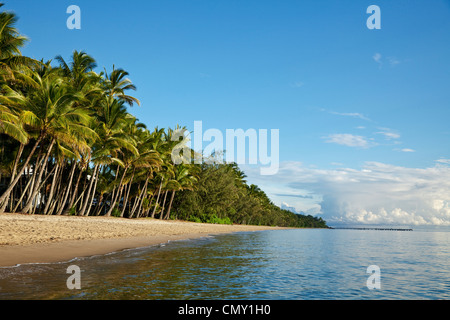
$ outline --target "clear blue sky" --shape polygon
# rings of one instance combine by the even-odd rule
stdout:
[[[382,169],[382,173],[411,171],[411,177],[417,178],[417,170],[446,169],[450,154],[450,1],[398,0],[381,1],[347,0],[320,1],[228,0],[172,0],[156,1],[18,0],[5,2],[5,8],[17,12],[19,31],[31,39],[22,53],[38,59],[51,59],[60,54],[68,60],[73,50],[84,50],[96,59],[100,69],[110,70],[113,64],[128,71],[138,89],[135,94],[143,105],[129,110],[150,128],[183,125],[192,130],[194,120],[202,120],[204,129],[280,129],[280,162],[291,164],[280,171],[281,176],[261,177],[249,170],[249,182],[258,182],[277,204],[284,202],[300,210],[325,214],[326,199],[337,193],[319,175],[380,172],[381,164],[397,169]],[[411,215],[413,210],[404,208],[394,198],[393,203],[377,208],[358,207],[333,213],[342,216],[363,210],[382,217],[382,208],[390,214],[399,208]],[[381,30],[370,30],[366,27],[367,7],[374,4],[381,8]],[[81,30],[68,30],[66,8],[73,3],[81,8]],[[443,209],[436,209],[445,221],[450,221],[449,199],[440,197],[435,201],[444,201]],[[364,177],[368,181],[385,181],[384,175]],[[284,197],[273,189],[277,182],[284,191]],[[436,183],[436,179],[427,175],[425,182]],[[348,203],[350,199],[335,199],[339,204]],[[298,185],[299,181],[307,181],[311,175],[311,183]],[[376,170],[366,168],[371,163],[376,163]]]

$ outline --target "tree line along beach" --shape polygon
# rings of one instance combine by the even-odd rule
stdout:
[[[199,234],[245,230],[258,230],[265,226],[288,227],[326,227],[326,222],[320,218],[291,212],[277,207],[257,185],[247,183],[245,173],[234,163],[174,163],[171,156],[178,143],[173,137],[176,131],[186,129],[178,124],[173,128],[156,128],[150,130],[127,110],[132,106],[146,108],[129,92],[137,89],[126,70],[113,66],[111,70],[98,71],[97,61],[85,52],[75,50],[68,60],[57,54],[38,60],[22,55],[20,50],[29,40],[16,29],[17,17],[15,13],[0,9],[0,53],[0,230],[1,250],[8,246],[46,244],[53,242],[164,235]],[[207,223],[202,225],[187,222]]]

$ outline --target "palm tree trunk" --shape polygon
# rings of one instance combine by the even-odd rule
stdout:
[[[86,186],[86,183],[87,179],[84,179],[84,181],[81,193],[79,197],[78,197],[73,205],[73,209],[74,207],[76,212],[76,208],[79,202],[82,204],[84,200],[85,194],[87,190],[88,186]],[[81,209],[81,205],[80,206]]]
[[[11,181],[15,179],[15,177],[18,165],[25,145],[21,143],[18,150],[14,164],[11,176]],[[10,196],[10,213],[12,210],[14,205],[15,189],[13,188],[12,192],[11,190],[12,196],[11,198]],[[6,200],[2,207],[3,212],[6,208],[8,203]]]
[[[111,203],[111,205],[106,215],[107,216],[111,216],[111,214],[114,208],[120,193],[123,181],[128,168],[129,167],[125,167],[125,169],[120,181],[119,185],[119,189],[114,199]]]
[[[172,205],[172,204],[175,194],[175,192],[177,191],[173,190],[170,201],[169,205],[165,219],[166,220],[168,220],[170,216],[170,212]]]
[[[15,177],[19,161],[20,161],[21,156],[24,149],[25,145],[21,143],[18,151],[16,157],[14,165],[12,172],[11,180],[13,180]]]
[[[130,211],[129,218],[132,218],[134,214],[136,209],[137,209],[139,203],[141,192],[142,194],[143,188],[140,193],[134,198],[134,202],[132,206]],[[131,207],[131,204],[130,205]]]
[[[122,209],[120,213],[120,214],[121,219],[124,215],[125,209],[127,205],[126,200],[127,202],[127,197],[129,190],[131,186],[130,184],[127,184],[122,187],[121,194],[122,196],[122,192],[124,194],[123,201],[123,205]],[[119,204],[120,202],[120,198],[122,197],[119,197]]]
[[[145,186],[145,191],[142,196],[141,198],[140,196],[138,203],[138,207],[136,217],[138,218],[142,216],[143,216],[142,208],[144,203],[144,200],[147,198],[143,195],[146,195],[147,193],[148,186]],[[152,196],[153,198],[153,195]]]
[[[75,185],[71,199],[69,204],[67,208],[66,209],[67,212],[70,211],[74,204],[75,200],[76,199],[79,187],[79,184],[83,174],[84,170],[81,168]]]
[[[60,167],[57,179],[55,183],[56,187],[55,186],[54,196],[51,200],[51,204],[46,214],[51,215],[52,215],[55,210],[57,205],[61,200],[64,194],[65,188],[62,187],[62,179],[64,172],[65,162],[62,162],[61,166]],[[62,192],[60,191],[63,190]]]
[[[87,191],[85,200],[84,201],[81,209],[78,215],[83,216],[85,215],[86,210],[87,206],[90,201],[91,197],[91,192],[96,176],[97,170],[99,166],[97,163],[94,167],[90,180],[88,191]],[[94,192],[95,194],[95,189]]]
[[[74,160],[72,167],[68,184],[66,187],[64,194],[63,200],[61,201],[60,206],[59,206],[57,211],[57,215],[61,215],[64,209],[68,196],[70,192],[71,186],[73,179],[74,174],[76,167],[76,161]]]
[[[28,179],[28,181],[23,191],[22,190],[22,194],[19,200],[16,205],[12,211],[12,212],[16,212],[19,207],[20,206],[21,206],[23,199],[27,191],[31,184],[32,180],[30,179]]]
[[[89,202],[87,210],[85,214],[87,216],[88,216],[92,207],[92,203],[94,199],[97,186],[98,181],[98,177],[100,173],[101,169],[101,167],[100,165],[97,171],[96,178],[94,184],[91,200]]]
[[[25,162],[21,169],[15,178],[10,183],[10,184],[0,198],[0,204],[4,203],[6,201],[15,185],[16,185],[29,163],[37,147],[40,143],[43,138],[43,135],[40,135],[29,154],[28,157]],[[3,213],[5,208],[4,209],[2,205],[2,208],[0,208],[0,213]]]
[[[142,203],[144,198],[144,194],[146,193],[148,185],[148,180],[149,182],[150,175],[148,175],[145,182],[144,186],[141,192],[138,197],[137,202],[133,207],[131,214],[131,217],[135,215],[134,214],[136,210],[139,206],[140,209],[142,207]],[[138,218],[139,216],[140,210],[139,208],[137,215]]]
[[[41,168],[40,169],[39,175],[35,184],[34,189],[28,202],[23,210],[24,213],[29,213],[31,210],[33,203],[33,201],[39,191],[40,184],[41,182],[42,176],[46,168],[49,157],[52,149],[57,139],[53,138],[51,143],[44,158],[44,161]],[[36,174],[36,172],[33,173]]]
[[[116,196],[116,192],[118,192],[119,187],[114,187],[112,191],[111,200],[112,202],[113,200],[113,198],[114,200]],[[115,176],[114,181],[113,183],[115,184],[118,178],[120,170],[120,165],[117,165],[116,175]]]
[[[45,177],[40,183],[37,187],[39,192],[45,185],[50,176],[51,176],[55,173],[55,169],[57,169],[57,166],[54,166],[51,171],[47,174],[46,175]],[[41,203],[46,202],[45,194],[45,189],[42,193],[40,200],[43,198],[45,199],[45,201],[40,201]],[[32,209],[33,215],[36,210],[37,206],[33,206],[33,211]],[[42,211],[41,209],[40,211]],[[46,170],[47,172],[47,169]],[[39,207],[40,209],[40,206]]]
[[[160,185],[159,188],[159,189],[155,205],[154,210],[153,210],[151,218],[155,218],[154,217],[156,210],[157,205],[159,200],[161,190],[163,182],[163,180],[162,180]]]
[[[58,176],[59,163],[57,162],[54,174],[53,179],[51,186],[50,192],[48,198],[47,200],[46,198],[46,203],[43,214],[47,214],[50,204],[53,198],[54,191],[56,182],[56,180]]]
[[[168,192],[169,191],[165,191],[162,208],[161,210],[159,219],[163,219],[164,211],[165,204]]]
[[[41,154],[41,152],[40,150],[37,156],[36,162],[34,166],[31,169],[31,166],[29,172],[31,183],[30,187],[28,190],[28,199],[26,200],[26,204],[27,203],[31,196],[34,189],[38,174],[37,173],[39,170],[41,161],[44,156],[44,155]]]
[[[102,203],[104,194],[102,193],[100,193],[99,199],[98,199],[96,208],[95,209],[95,216],[99,216],[100,213],[103,207]]]
[[[126,198],[124,200],[123,209],[121,213],[121,217],[123,217],[126,209],[130,192],[132,184],[134,177],[135,172],[133,169],[133,173],[129,183],[128,189],[126,193]]]

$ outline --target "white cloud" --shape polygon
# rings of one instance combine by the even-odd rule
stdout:
[[[401,137],[400,134],[399,134],[395,132],[391,129],[387,128],[378,128],[383,131],[376,132],[376,134],[380,134],[384,136],[386,140],[398,139]]]
[[[403,60],[403,61],[393,56],[386,57],[384,60],[382,56],[380,53],[375,53],[372,57],[373,59],[379,66],[381,68],[383,64],[383,60],[388,62],[387,63],[392,67],[394,67],[400,63],[408,61],[409,60]]]
[[[375,53],[373,57],[373,58],[376,62],[380,62],[382,57],[380,53]]]
[[[399,151],[403,152],[417,152],[413,149],[408,148],[404,148]]]
[[[437,166],[426,168],[410,168],[375,162],[367,162],[361,169],[341,168],[323,170],[306,167],[296,162],[287,162],[281,163],[278,174],[269,178],[261,176],[257,172],[246,171],[248,178],[255,181],[264,191],[266,185],[270,185],[271,189],[282,188],[285,193],[302,191],[312,195],[307,208],[303,199],[290,199],[290,205],[298,208],[303,206],[302,210],[306,212],[309,210],[319,212],[324,219],[331,225],[338,223],[363,224],[432,225],[450,225],[450,166],[441,164],[450,164],[450,159],[440,159]],[[274,196],[269,191],[268,196]],[[277,181],[275,186],[274,179]]]
[[[394,65],[400,64],[401,61],[394,57],[387,57],[387,59],[389,63],[392,66],[396,66]]]
[[[378,132],[378,134],[382,134],[384,135],[386,139],[390,140],[391,139],[399,139],[400,137],[400,135],[396,133],[390,132]]]
[[[343,113],[331,111],[330,113],[333,114],[342,116],[346,116],[350,117],[359,118],[365,120],[370,121],[370,119],[362,114],[360,113]]]
[[[372,58],[374,59],[374,61],[378,63],[381,68],[382,63],[381,58],[382,60],[382,55],[379,53],[375,53]]]
[[[368,121],[371,121],[371,119],[361,113],[355,112],[339,112],[327,110],[323,108],[320,109],[320,111],[329,113],[335,115],[350,117],[357,118]]]
[[[369,147],[369,142],[365,137],[351,134],[330,134],[327,138],[326,142],[329,143],[333,143],[341,145],[343,145],[351,147],[360,147],[365,148]]]

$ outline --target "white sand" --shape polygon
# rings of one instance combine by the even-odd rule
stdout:
[[[141,219],[132,219],[109,217],[48,216],[38,215],[10,214],[0,214],[0,266],[9,266],[26,263],[66,261],[76,257],[87,256],[102,254],[125,249],[147,246],[166,242],[170,240],[195,238],[214,234],[244,231],[272,230],[281,228],[260,226],[205,224],[180,221],[165,221],[147,218]]]

